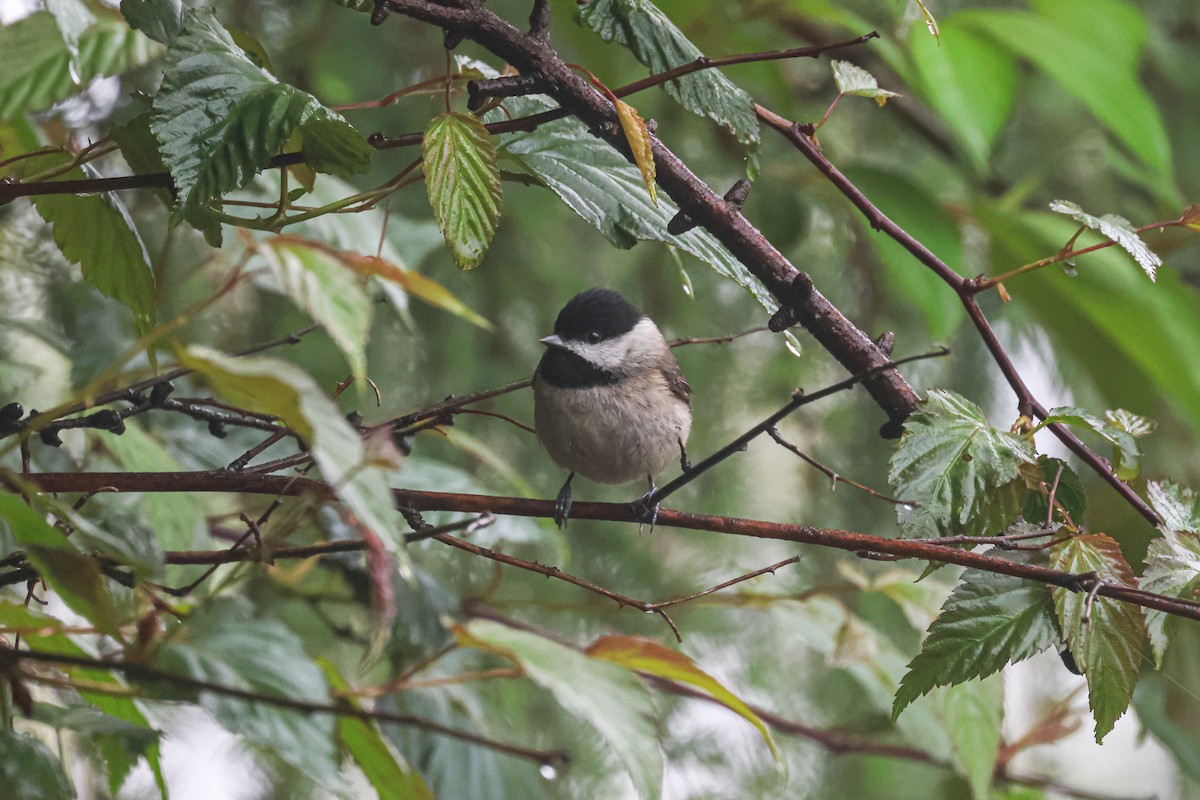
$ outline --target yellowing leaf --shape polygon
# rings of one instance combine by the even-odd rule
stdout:
[[[766,726],[760,718],[750,707],[713,677],[696,666],[694,662],[684,654],[666,647],[650,639],[635,636],[611,635],[599,639],[585,650],[588,656],[618,664],[630,670],[692,685],[706,693],[720,703],[741,716],[757,728],[776,759],[780,759],[780,754]]]
[[[381,258],[346,252],[338,253],[348,267],[363,275],[375,276],[399,286],[407,293],[429,304],[443,309],[462,318],[471,323],[487,330],[491,330],[493,326],[489,321],[472,310],[440,283],[416,271],[405,269],[393,263]]]
[[[615,106],[621,126],[653,203],[657,206],[655,179],[656,170],[651,145],[650,135],[645,122],[634,107],[617,99]]]

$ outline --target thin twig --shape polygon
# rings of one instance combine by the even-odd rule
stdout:
[[[209,693],[272,706],[307,714],[316,713],[413,726],[538,763],[563,765],[569,762],[569,757],[563,751],[545,751],[498,741],[467,731],[454,728],[414,715],[359,709],[346,704],[333,705],[262,693],[199,679],[137,663],[105,660],[68,654],[14,649],[0,643],[0,665],[9,668],[20,662],[35,662],[120,672],[132,679],[150,683],[167,683],[176,688]],[[42,676],[37,673],[25,672],[26,677],[38,681]],[[126,687],[112,687],[124,694]]]

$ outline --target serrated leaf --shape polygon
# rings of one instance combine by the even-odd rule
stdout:
[[[1193,532],[1175,531],[1164,535],[1151,541],[1147,551],[1144,570],[1139,587],[1146,591],[1195,602],[1200,591],[1200,536]],[[1173,629],[1178,622],[1174,616],[1157,609],[1146,609],[1145,622],[1157,665],[1161,667]]]
[[[298,128],[312,139],[314,161],[323,169],[343,176],[364,170],[372,150],[341,116],[321,105],[312,95],[279,81],[255,63],[208,11],[195,10],[186,13],[182,29],[167,51],[163,85],[154,100],[151,127],[161,146],[162,156],[174,179],[180,207],[186,212],[245,184],[279,154],[292,133]],[[349,144],[358,138],[361,145]]]
[[[67,537],[64,531],[51,526],[38,511],[26,504],[20,496],[0,492],[0,524],[5,524],[16,543],[39,574],[69,608],[87,619],[103,632],[119,638],[117,610],[105,584],[96,560],[81,552]]]
[[[384,736],[375,722],[348,716],[338,716],[337,729],[339,741],[361,769],[381,800],[434,800],[434,796],[418,772],[412,768],[395,748]],[[350,687],[331,662],[325,659],[318,659],[333,692],[345,692]],[[343,695],[342,701],[357,710],[362,706],[351,696]]]
[[[5,787],[5,797],[9,800],[74,800],[77,796],[66,776],[59,760],[45,745],[31,737],[20,734],[5,727],[0,729],[0,785]]]
[[[994,674],[981,680],[966,682],[947,687],[940,691],[942,718],[951,742],[951,759],[957,771],[967,779],[974,800],[988,800],[1001,743],[1004,691],[1004,683],[1000,675]]]
[[[155,666],[163,671],[280,698],[329,703],[329,690],[321,669],[307,656],[302,639],[278,620],[258,614],[247,602],[230,598],[217,598],[195,610],[156,655]],[[201,691],[199,701],[226,729],[267,750],[321,783],[332,784],[338,776],[333,717],[327,714],[309,714]]]
[[[1142,438],[1154,432],[1157,428],[1157,423],[1154,419],[1134,414],[1124,409],[1105,410],[1105,421],[1109,424],[1128,433],[1135,438]]]
[[[179,32],[182,26],[183,8],[183,0],[121,0],[120,10],[131,27],[141,31],[149,37],[164,44],[169,44]]]
[[[1152,281],[1156,279],[1157,268],[1162,265],[1162,260],[1146,245],[1128,220],[1117,215],[1107,214],[1102,217],[1096,217],[1083,211],[1080,206],[1072,202],[1063,200],[1055,200],[1050,203],[1049,207],[1051,211],[1069,216],[1088,228],[1095,230],[1118,245],[1131,255]]]
[[[1088,680],[1089,704],[1096,722],[1095,732],[1097,743],[1109,732],[1128,707],[1137,680],[1146,633],[1140,607],[1096,594],[1090,605],[1090,621],[1085,623],[1083,618],[1088,605],[1086,592],[1074,592],[1056,586],[1053,590],[1055,606],[1063,633],[1075,661]],[[1136,580],[1116,541],[1104,534],[1086,534],[1072,538],[1052,550],[1052,568],[1075,574],[1096,573],[1102,578],[1127,586],[1137,586]]]
[[[1159,528],[1163,536],[1150,541],[1140,585],[1143,590],[1191,601],[1196,600],[1200,585],[1200,497],[1189,489],[1167,482],[1163,483],[1152,481],[1147,485],[1150,504],[1163,520]],[[1176,623],[1175,617],[1157,609],[1146,609],[1145,623],[1157,664],[1160,667]]]
[[[40,111],[81,91],[93,78],[120,74],[151,59],[161,51],[161,47],[141,34],[114,20],[101,20],[81,34],[73,72],[71,50],[63,40],[51,13],[38,12],[9,25],[0,26],[0,121],[6,121],[24,112]]]
[[[876,78],[864,69],[845,61],[833,60],[831,63],[834,79],[840,94],[847,94],[873,98],[881,108],[889,98],[901,96],[897,93],[881,89],[878,85]]]
[[[665,14],[648,0],[592,0],[579,10],[579,21],[606,41],[614,41],[629,48],[636,58],[655,74],[695,60],[704,54],[684,36]],[[729,130],[744,144],[756,144],[759,140],[759,125],[752,98],[717,70],[705,70],[668,82],[665,87],[667,94],[693,113],[711,119]]]
[[[781,755],[768,729],[758,715],[749,706],[713,677],[699,668],[693,661],[681,652],[666,647],[653,640],[642,637],[618,635],[610,635],[598,639],[584,651],[589,657],[612,662],[632,671],[644,673],[694,686],[744,718],[757,729],[775,758],[779,760]]]
[[[618,99],[615,106],[621,127],[650,196],[651,202],[657,207],[657,199],[655,183],[655,164],[651,144],[651,138],[645,122],[634,107]]]
[[[373,306],[362,279],[346,267],[332,250],[315,243],[291,237],[280,236],[271,239],[260,249],[284,294],[322,326],[345,356],[356,379],[362,379],[366,372],[366,346],[369,335]]]
[[[500,217],[501,190],[499,170],[496,165],[496,150],[490,134],[479,119],[469,114],[447,113],[434,118],[426,130],[422,146],[422,154],[428,194],[435,218],[456,263],[462,269],[471,269],[480,263],[496,231]]]
[[[1073,407],[1060,407],[1051,409],[1048,416],[1039,424],[1038,428],[1055,423],[1071,426],[1097,434],[1114,447],[1113,463],[1114,471],[1122,480],[1132,480],[1141,472],[1141,448],[1133,435],[1122,429],[1079,408]]]
[[[153,327],[155,319],[155,282],[148,255],[127,211],[115,193],[84,194],[47,194],[32,198],[33,205],[44,220],[52,226],[55,243],[67,260],[80,266],[84,280],[102,293],[124,304],[134,315],[135,328],[139,334],[145,334]],[[29,159],[31,169],[41,170],[67,163],[70,159],[65,153]],[[96,176],[87,166],[72,169],[53,180],[79,180]]]
[[[1035,525],[1044,524],[1049,518],[1049,510],[1050,490],[1054,489],[1054,500],[1070,516],[1070,520],[1077,526],[1081,525],[1086,511],[1086,493],[1079,477],[1066,463],[1056,458],[1042,455],[1037,458],[1045,488],[1045,493],[1036,489],[1031,490],[1022,511],[1022,515],[1026,521]]]
[[[613,148],[590,134],[578,119],[569,118],[542,125],[532,132],[500,135],[497,139],[501,154],[543,182],[573,211],[617,247],[630,248],[639,240],[659,241],[686,251],[743,288],[771,313],[778,309],[778,302],[748,270],[710,233],[698,227],[676,237],[667,232],[667,225],[680,209],[665,194],[656,206],[649,201],[640,172]],[[515,117],[532,115],[557,106],[545,97],[535,96],[505,99],[505,108]],[[505,119],[503,113],[494,110],[485,119],[490,122]]]
[[[1159,529],[1165,532],[1183,531],[1200,534],[1200,495],[1188,488],[1169,482],[1149,481],[1148,486],[1148,498],[1151,505],[1163,520]]]
[[[548,690],[565,709],[596,729],[616,753],[628,772],[640,798],[658,798],[662,792],[663,758],[657,739],[650,696],[638,678],[622,667],[593,658],[549,639],[488,620],[473,620],[466,625],[453,628],[460,644],[495,652],[518,663],[528,677]]]
[[[932,389],[918,411],[907,420],[900,444],[891,459],[889,479],[906,505],[897,507],[900,524],[908,535],[927,537],[958,534],[991,535],[1003,530],[1021,509],[1029,489],[1019,470],[1036,462],[1036,454],[1028,441],[1009,432],[990,428],[980,408],[954,392]]]
[[[180,354],[181,364],[202,374],[218,392],[239,405],[278,416],[307,443],[323,477],[338,497],[368,529],[383,540],[395,556],[402,575],[411,575],[411,563],[398,529],[397,517],[385,474],[380,468],[366,463],[362,441],[338,408],[309,375],[290,363],[267,357],[231,357],[197,345]]]
[[[996,673],[1008,664],[1025,660],[1055,644],[1060,639],[1051,593],[1047,586],[1000,574],[969,569],[963,573],[961,581],[944,603],[940,614],[930,627],[919,654],[910,662],[894,698],[892,716],[893,722],[910,703],[936,686],[953,685]],[[1029,564],[1033,557],[1019,552],[1011,560]]]

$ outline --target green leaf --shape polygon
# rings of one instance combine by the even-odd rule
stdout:
[[[79,734],[99,750],[112,795],[116,796],[128,775],[141,759],[157,746],[159,739],[158,732],[150,728],[143,718],[140,724],[105,713],[90,705],[78,705],[67,707],[38,704],[35,708],[35,718],[60,730],[66,730]]]
[[[1152,281],[1156,278],[1157,268],[1162,265],[1162,261],[1144,242],[1128,220],[1117,215],[1107,214],[1102,217],[1096,217],[1083,211],[1076,203],[1064,200],[1056,200],[1049,203],[1050,210],[1071,217],[1086,227],[1097,231],[1118,245],[1130,254]]]
[[[156,740],[137,753],[104,751],[109,770],[110,790],[115,797],[118,787],[112,787],[122,770],[133,765],[139,756],[145,758],[154,776],[162,797],[166,800],[166,788],[159,757],[158,732],[153,730],[133,699],[106,692],[79,689],[81,696],[106,715],[154,733]],[[0,625],[10,629],[21,629],[23,642],[33,651],[84,657],[93,655],[84,651],[62,632],[62,623],[58,620],[44,615],[18,604],[0,602]],[[116,691],[124,690],[126,685],[106,670],[92,667],[64,667],[70,675],[95,685],[106,686]]]
[[[1055,587],[1053,591],[1055,606],[1061,627],[1074,660],[1087,679],[1089,691],[1089,704],[1096,722],[1096,739],[1098,744],[1124,713],[1129,704],[1137,680],[1146,634],[1140,607],[1096,594],[1090,604],[1090,621],[1083,621],[1088,605],[1088,594]],[[1086,534],[1071,538],[1052,551],[1052,568],[1075,574],[1095,572],[1102,578],[1127,586],[1136,586],[1137,582],[1116,541],[1104,534]]]
[[[713,677],[702,670],[687,656],[644,637],[609,635],[599,639],[586,649],[586,654],[592,658],[613,662],[632,671],[648,674],[694,686],[745,719],[757,729],[775,758],[779,760],[781,755],[768,729],[756,712]]]
[[[14,540],[40,575],[69,608],[92,622],[103,632],[119,638],[117,611],[105,585],[97,561],[78,550],[62,530],[55,528],[45,521],[43,515],[26,504],[20,496],[0,492],[0,521],[7,525]]]
[[[694,61],[703,55],[684,35],[661,10],[647,0],[592,0],[578,11],[581,23],[607,41],[614,41],[629,48],[636,58],[655,74]],[[710,69],[688,75],[665,84],[667,93],[692,113],[709,118],[730,131],[744,144],[757,144],[759,140],[759,126],[752,98],[729,80],[718,70]]]
[[[1016,64],[1007,50],[988,38],[958,23],[951,17],[942,25],[946,36],[939,42],[915,31],[909,36],[909,50],[915,66],[915,84],[922,98],[932,106],[955,136],[977,173],[986,175],[991,151],[1002,128],[1009,118],[1014,104],[1017,79]]]
[[[942,718],[951,742],[951,758],[956,770],[966,778],[974,800],[988,800],[1001,742],[1004,690],[1003,679],[997,673],[978,681],[970,681],[947,687],[939,692],[942,703]]]
[[[358,135],[346,121],[305,92],[281,82],[255,64],[209,12],[194,10],[185,15],[182,29],[167,51],[165,80],[154,100],[151,128],[162,146],[162,155],[175,181],[180,207],[186,212],[245,184],[279,154],[294,130],[301,129],[316,162],[323,169],[343,176],[364,170],[372,152],[365,140],[356,148],[349,143]]]
[[[1143,590],[1191,601],[1196,600],[1200,585],[1200,498],[1190,490],[1173,484],[1151,481],[1148,485],[1148,494],[1151,505],[1164,521],[1160,526],[1162,536],[1150,542],[1140,586]],[[1146,609],[1145,621],[1156,663],[1160,668],[1173,630],[1177,622],[1175,617],[1157,609]]]
[[[0,727],[0,786],[4,787],[6,800],[74,800],[76,796],[58,758],[44,745],[35,739]]]
[[[847,94],[871,98],[881,107],[886,103],[888,98],[901,96],[897,93],[881,89],[878,85],[876,78],[864,69],[845,61],[833,60],[831,63],[834,79],[840,94]]]
[[[362,279],[344,265],[333,251],[316,243],[290,237],[274,237],[260,250],[285,295],[319,322],[348,360],[354,377],[361,380],[367,371],[365,350],[369,334],[373,304]]]
[[[1163,520],[1159,528],[1164,532],[1179,532],[1200,533],[1200,496],[1192,490],[1169,482],[1149,481],[1148,486],[1148,498],[1151,505]]]
[[[1038,457],[1038,463],[1041,469],[1041,480],[1045,487],[1045,491],[1031,490],[1022,511],[1023,518],[1033,525],[1043,525],[1049,518],[1049,507],[1050,491],[1054,488],[1054,498],[1057,504],[1062,506],[1076,526],[1081,525],[1086,511],[1086,493],[1078,474],[1060,459],[1042,455]],[[1053,487],[1057,478],[1057,488]]]
[[[1141,472],[1141,448],[1133,435],[1082,409],[1074,407],[1059,407],[1051,409],[1048,416],[1039,424],[1038,428],[1054,423],[1066,425],[1084,430],[1098,435],[1113,446],[1114,450],[1113,464],[1115,473],[1124,480],[1132,480]]]
[[[32,198],[33,204],[42,218],[52,226],[55,243],[67,260],[80,266],[84,280],[102,293],[122,303],[132,311],[137,332],[143,335],[153,327],[155,318],[155,282],[148,255],[127,211],[115,193],[96,194],[47,194]],[[67,163],[70,159],[65,153],[30,159],[32,169],[41,170]],[[96,176],[87,166],[73,169],[53,180],[78,180]]]
[[[411,575],[410,560],[398,530],[398,520],[392,500],[392,493],[383,470],[366,462],[366,453],[360,437],[347,422],[335,403],[325,394],[310,376],[292,364],[267,357],[231,357],[203,347],[191,347],[179,357],[183,364],[205,376],[217,391],[239,405],[277,416],[306,441],[324,478],[359,522],[384,541],[395,556],[403,576]]]
[[[435,218],[457,264],[462,269],[471,269],[480,263],[495,233],[500,218],[501,190],[499,171],[496,165],[496,150],[490,134],[479,119],[469,114],[447,113],[434,118],[426,130],[422,145],[422,154],[428,194]]]
[[[340,715],[337,719],[337,730],[339,741],[362,770],[381,800],[434,800],[434,796],[421,777],[383,735],[375,721]],[[350,687],[329,661],[320,658],[319,662],[332,690],[342,693]],[[342,700],[358,710],[361,706],[349,695]]]
[[[1076,25],[1077,12],[1068,18],[1052,18],[1024,11],[990,9],[964,12],[955,15],[955,21],[980,31],[1049,75],[1082,103],[1105,126],[1112,137],[1121,142],[1139,159],[1159,176],[1169,179],[1171,172],[1171,148],[1161,116],[1154,102],[1143,87],[1135,65],[1125,58],[1111,58],[1106,49],[1096,48],[1094,39]]]
[[[1200,589],[1200,536],[1193,532],[1173,531],[1151,541],[1147,551],[1145,568],[1139,586],[1146,591],[1194,602]],[[1145,623],[1157,665],[1161,667],[1172,631],[1177,622],[1175,617],[1161,610],[1149,609],[1145,611]]]
[[[650,696],[640,681],[626,669],[588,656],[549,639],[488,620],[474,620],[454,630],[461,644],[495,652],[516,662],[532,680],[547,689],[565,709],[596,729],[617,754],[630,776],[640,798],[658,798],[662,792],[663,758],[657,739]]]
[[[637,168],[606,143],[591,135],[578,119],[569,118],[542,125],[532,132],[497,136],[501,155],[514,161],[524,170],[540,179],[573,211],[617,247],[630,248],[639,240],[660,241],[688,252],[743,288],[773,314],[779,303],[746,268],[706,230],[695,228],[679,236],[668,234],[667,225],[680,209],[667,196],[660,197],[657,206],[650,202],[640,173]],[[515,117],[524,117],[550,109],[557,105],[542,96],[505,99],[505,108]],[[502,113],[493,110],[485,119],[490,122],[505,119]]]
[[[1021,437],[989,427],[981,409],[961,396],[947,390],[931,390],[919,409],[905,424],[903,437],[891,460],[890,479],[898,495],[910,505],[898,507],[898,516],[906,534],[923,537],[962,534],[991,535],[1003,530],[1021,509],[1029,489],[1020,469],[1037,462],[1031,444]]]
[[[118,75],[150,60],[161,51],[160,46],[115,20],[102,20],[82,33],[79,40],[74,74],[72,74],[72,53],[60,34],[54,18],[50,13],[38,12],[11,24],[0,27],[0,121],[6,121],[26,111],[40,111],[79,92],[93,79],[101,76]]]
[[[300,150],[304,157],[306,166],[314,171],[347,177],[365,172],[370,166],[374,151],[360,133],[334,112],[321,108],[314,115],[313,119],[299,126],[301,141]]]
[[[165,44],[170,44],[182,29],[183,5],[182,0],[121,0],[120,10],[131,27],[141,31],[150,38]]]
[[[894,699],[892,715],[893,722],[910,703],[936,686],[954,685],[996,673],[1008,664],[1025,660],[1053,645],[1060,639],[1051,592],[1047,586],[1000,574],[969,569],[964,572],[960,583],[943,604],[941,613],[931,625],[920,652],[909,664]],[[1032,557],[1019,552],[1011,560],[1029,564]]]
[[[280,621],[258,613],[245,601],[218,597],[193,612],[156,655],[155,666],[167,672],[274,697],[321,703],[329,703],[329,690],[320,668],[306,654],[303,641]],[[334,740],[334,719],[329,714],[311,714],[201,691],[199,701],[226,729],[269,751],[322,784],[333,784],[339,774]]]

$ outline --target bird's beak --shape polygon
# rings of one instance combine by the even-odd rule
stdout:
[[[549,347],[565,348],[565,345],[562,339],[557,335],[550,335],[540,339],[541,343]]]

